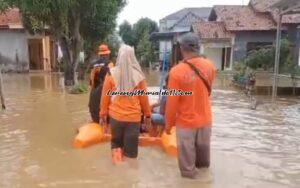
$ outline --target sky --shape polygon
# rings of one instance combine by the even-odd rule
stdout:
[[[248,4],[249,0],[127,0],[127,5],[119,15],[118,20],[118,24],[121,24],[125,20],[126,20],[133,24],[139,19],[143,17],[147,17],[157,22],[162,18],[181,9],[188,7],[210,7],[214,5],[235,5]]]

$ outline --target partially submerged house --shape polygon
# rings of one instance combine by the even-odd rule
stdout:
[[[209,22],[199,22],[193,25],[192,27],[192,31],[198,34],[201,40],[200,43],[201,43],[200,48],[200,54],[202,54],[206,56],[214,62],[217,69],[220,70],[231,69],[232,63],[232,57],[233,53],[232,48],[234,40],[234,35],[230,32],[225,29],[225,26],[223,22],[219,21],[213,21]]]
[[[213,7],[209,17],[208,22],[201,21],[194,24],[190,30],[198,34],[201,40],[201,52],[213,60],[219,70],[233,69],[232,67],[235,62],[239,62],[245,58],[250,51],[265,46],[270,46],[276,42],[276,26],[277,24],[276,19],[277,15],[275,9],[271,6],[281,0],[251,0],[249,5],[233,5],[215,6]],[[300,14],[293,14],[283,16],[283,24],[286,36],[293,42],[296,41],[297,36],[299,37],[300,32],[297,33],[297,29],[300,22]]]
[[[299,67],[300,65],[300,11],[300,1],[298,0],[266,0],[262,1],[258,0],[251,0],[250,2],[250,6],[252,6],[255,10],[255,11],[263,13],[269,13],[276,22],[277,23],[278,22],[279,12],[277,11],[282,11],[283,15],[281,21],[283,29],[285,30],[287,35],[286,36],[291,43],[295,50],[294,53],[294,59],[299,62],[298,63]]]
[[[184,33],[189,32],[192,24],[201,20],[206,21],[207,20],[211,10],[211,8],[203,7],[201,8],[185,8],[169,15],[160,20],[159,25],[159,32],[155,33],[152,34],[151,38],[159,41],[159,59],[162,60],[164,59],[164,54],[168,53],[169,55],[172,51],[174,42],[176,42],[177,37]]]
[[[50,71],[56,69],[57,61],[57,52],[58,48],[55,42],[47,33],[39,35],[30,35],[24,28],[22,22],[22,17],[18,9],[11,9],[0,15],[0,63],[5,71],[23,72],[34,71],[38,70],[41,71]]]

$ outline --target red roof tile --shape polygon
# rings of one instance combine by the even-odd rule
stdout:
[[[275,21],[277,22],[277,15],[275,10],[272,6],[282,1],[283,0],[251,0],[249,4],[253,7],[255,11],[262,13],[267,13],[265,12],[271,13],[272,16]],[[287,24],[295,24],[300,23],[300,14],[298,13],[293,13],[295,14],[284,15],[282,19],[282,23]]]
[[[226,32],[225,26],[223,22],[213,21],[209,21],[207,22],[198,22],[194,24],[193,25],[192,27],[194,32],[199,35],[200,38],[203,39],[231,39],[233,36],[233,34],[227,31]]]
[[[6,26],[9,27],[9,25],[22,25],[21,17],[20,13],[18,9],[14,8],[15,9],[11,9],[1,14],[0,15],[0,26],[2,27]]]
[[[280,2],[282,0],[252,0],[250,1],[250,5],[252,5],[255,10],[255,11],[260,12],[270,12],[270,10],[271,6],[275,4]]]
[[[225,24],[226,29],[230,31],[248,31],[269,30],[276,29],[276,26],[274,21],[268,13],[259,13],[255,12],[252,8],[248,6],[238,5],[226,5],[222,6],[214,6],[213,10],[216,14],[218,18],[217,22],[218,21],[223,21]]]

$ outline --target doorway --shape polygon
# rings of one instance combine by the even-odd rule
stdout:
[[[44,70],[43,55],[43,44],[42,39],[29,39],[28,42],[29,57],[30,65],[30,70]]]

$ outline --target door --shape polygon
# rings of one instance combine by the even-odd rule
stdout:
[[[43,55],[43,48],[42,39],[29,39],[28,42],[29,57],[30,63],[30,70],[44,70]]]

